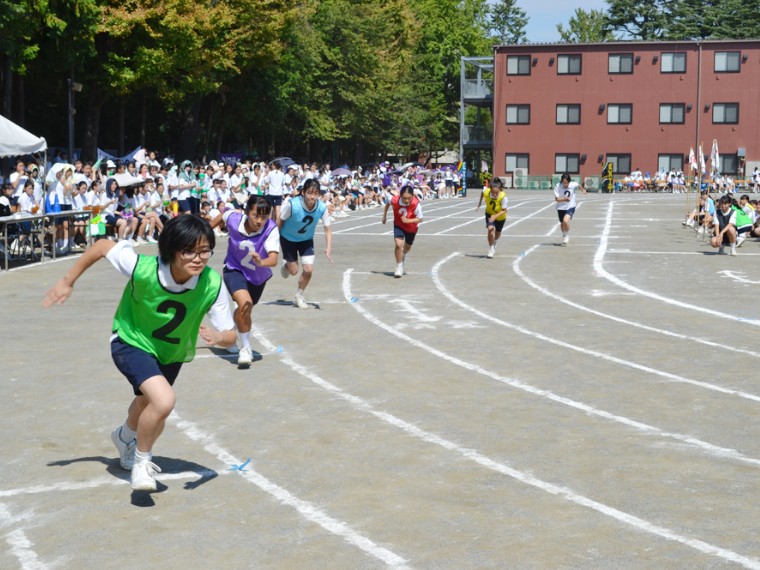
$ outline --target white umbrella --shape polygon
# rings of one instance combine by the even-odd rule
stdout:
[[[118,173],[110,177],[116,180],[119,187],[126,187],[138,184],[143,184],[144,180],[140,177],[132,176],[131,174],[124,172],[126,173]]]

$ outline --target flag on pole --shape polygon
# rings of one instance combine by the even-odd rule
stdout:
[[[720,158],[718,148],[718,142],[715,138],[712,143],[711,156],[710,154],[711,166],[711,172],[719,172],[720,168]]]
[[[702,145],[700,142],[698,154],[699,152],[699,159],[700,169],[702,174],[706,174],[706,164]]]
[[[689,155],[689,163],[692,171],[694,171],[698,170],[698,166],[694,150],[691,146],[690,148]]]

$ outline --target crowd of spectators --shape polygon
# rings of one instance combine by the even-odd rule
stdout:
[[[108,237],[115,240],[132,239],[138,244],[156,241],[167,219],[188,213],[211,220],[226,210],[238,208],[252,195],[263,196],[272,203],[275,219],[283,200],[299,192],[305,181],[312,178],[318,180],[322,196],[333,219],[347,217],[354,211],[384,206],[405,186],[410,185],[419,199],[454,198],[460,194],[460,177],[453,165],[430,169],[416,162],[399,168],[386,161],[359,168],[344,166],[332,169],[330,164],[307,163],[299,164],[289,159],[259,162],[250,160],[195,162],[188,160],[176,161],[170,157],[159,158],[156,153],[140,151],[133,160],[103,160],[93,163],[76,160],[69,165],[65,156],[57,155],[44,167],[35,160],[17,160],[12,174],[4,181],[9,204],[5,214],[91,210],[96,222],[101,222]],[[73,218],[58,221],[53,231],[57,253],[62,254],[85,246],[88,232],[85,222]],[[215,230],[224,234],[224,227]]]
[[[707,190],[701,192],[698,203],[683,223],[685,227],[692,228],[701,236],[709,237],[711,246],[718,249],[718,253],[725,254],[725,247],[729,246],[729,254],[733,256],[737,255],[736,248],[741,247],[748,237],[760,238],[760,202],[750,198],[749,194],[742,194],[737,201],[732,193],[728,193],[716,199],[711,196]]]

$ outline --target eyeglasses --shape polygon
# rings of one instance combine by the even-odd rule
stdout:
[[[183,259],[187,261],[193,261],[197,256],[202,260],[207,260],[214,254],[213,250],[206,250],[198,251],[184,250],[179,253]]]

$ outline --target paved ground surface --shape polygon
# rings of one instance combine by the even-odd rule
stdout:
[[[3,328],[0,497],[0,568],[267,568],[286,569],[439,568],[760,568],[760,458],[757,330],[760,325],[760,242],[746,242],[737,257],[717,256],[694,232],[681,227],[686,197],[677,195],[588,195],[581,198],[568,247],[561,247],[555,211],[548,192],[512,192],[509,220],[495,258],[488,261],[481,211],[474,212],[475,199],[424,202],[425,220],[402,279],[393,279],[391,227],[379,224],[380,209],[361,211],[335,224],[334,266],[321,255],[306,299],[315,305],[306,312],[290,305],[296,281],[273,277],[254,313],[257,360],[248,371],[206,348],[180,374],[176,412],[154,452],[163,471],[160,493],[132,494],[108,435],[124,418],[131,392],[110,361],[107,339],[123,280],[103,261],[83,276],[68,304],[45,311],[39,305],[45,290],[72,263],[70,259],[0,274],[0,322]],[[223,239],[211,264],[220,268],[226,244]],[[243,471],[230,469],[251,459]]]

